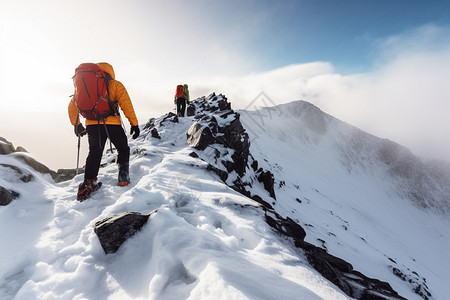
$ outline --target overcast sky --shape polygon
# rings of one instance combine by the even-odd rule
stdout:
[[[174,108],[172,101],[176,83],[189,83],[192,99],[213,92],[225,94],[235,108],[245,108],[263,91],[275,105],[301,99],[311,102],[329,114],[382,138],[388,138],[406,146],[419,156],[450,160],[450,83],[450,1],[333,1],[310,0],[288,1],[211,1],[203,0],[181,1],[92,1],[88,0],[68,1],[0,1],[0,135],[28,149],[36,158],[54,169],[74,167],[76,160],[76,138],[67,115],[67,106],[73,91],[72,76],[79,63],[107,61],[115,68],[116,78],[125,85],[132,99],[141,124]],[[81,151],[86,155],[87,149],[85,140]]]

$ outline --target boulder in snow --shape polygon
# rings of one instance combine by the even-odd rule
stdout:
[[[205,126],[206,127],[202,127],[198,122],[195,122],[190,128],[187,133],[187,141],[190,146],[196,149],[200,150],[204,150],[209,145],[215,143],[215,139],[214,138],[210,128]]]
[[[154,127],[151,131],[151,136],[154,138],[161,139],[161,138],[157,129],[155,128]]]
[[[106,254],[111,253],[115,253],[124,242],[142,228],[150,216],[156,212],[156,210],[145,215],[135,212],[127,212],[104,219],[95,223],[94,229]]]
[[[15,192],[16,191],[11,191],[1,186],[0,187],[0,206],[5,206],[9,204],[13,200],[19,196],[19,193]]]

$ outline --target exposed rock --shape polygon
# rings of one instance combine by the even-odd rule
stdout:
[[[24,152],[28,153],[28,152],[24,147],[20,146],[19,145],[16,149],[13,144],[4,138],[2,137],[0,137],[0,155],[4,155],[16,152]]]
[[[220,168],[225,165],[228,173],[235,171],[239,176],[243,176],[248,163],[249,149],[250,145],[248,135],[245,130],[240,121],[240,115],[231,109],[231,105],[223,95],[215,95],[214,93],[209,96],[197,99],[191,102],[191,106],[195,108],[197,123],[198,125],[193,124],[188,133],[188,139],[195,132],[201,129],[206,131],[205,136],[207,139],[204,144],[211,144],[215,143],[223,145],[232,151],[231,160],[227,159],[218,159],[217,164],[214,166]],[[205,147],[199,147],[200,150],[207,148]],[[206,128],[210,129],[209,133]]]
[[[155,128],[154,127],[151,131],[151,136],[154,138],[161,139],[161,138],[157,129]]]
[[[33,175],[26,171],[21,169],[18,167],[12,165],[6,164],[0,164],[0,167],[8,168],[12,170],[16,175],[17,178],[26,183],[31,181],[32,179],[33,181]]]
[[[218,106],[220,111],[231,110],[231,103],[228,102],[226,97],[223,97],[222,100],[218,101]]]
[[[256,195],[252,195],[254,196],[248,196],[251,198],[255,201],[263,205],[266,209],[273,210],[273,208],[270,204],[263,200],[260,196]]]
[[[175,113],[171,112],[167,113],[165,117],[161,120],[160,125],[163,126],[163,124],[166,120],[170,119],[171,122],[173,122],[177,123],[178,121],[178,117]]]
[[[250,144],[248,135],[245,130],[241,123],[239,118],[239,114],[236,113],[236,118],[231,122],[229,126],[226,126],[219,129],[219,132],[223,133],[224,139],[223,144],[227,147],[231,149],[235,150],[232,158],[235,164],[235,169],[238,174],[242,177],[244,175],[246,167],[248,162],[249,150]]]
[[[186,113],[188,117],[196,115],[195,114],[195,106],[191,104],[187,107],[186,112]]]
[[[413,291],[424,299],[427,300],[431,298],[432,296],[426,283],[426,279],[424,278],[419,276],[418,273],[414,271],[409,274],[406,274],[400,270],[401,269],[395,267],[391,267],[393,274],[405,281],[407,281],[412,285],[413,289]],[[395,261],[391,259],[392,262],[396,263]],[[409,268],[408,271],[410,271]]]
[[[152,129],[155,125],[155,118],[151,118],[145,125],[143,129],[144,130],[148,129]]]
[[[12,143],[6,140],[5,138],[1,137],[0,138],[0,154],[3,155],[9,154],[15,152],[15,148]]]
[[[115,253],[124,242],[142,228],[152,214],[156,213],[156,210],[146,215],[134,212],[127,212],[104,219],[95,223],[94,229],[106,254],[111,253]]]
[[[252,164],[251,165],[252,169],[256,172],[258,169],[258,162],[257,160],[253,160]]]
[[[24,147],[20,146],[18,146],[15,151],[16,152],[23,152],[28,153],[28,152]]]
[[[293,238],[295,242],[299,241],[303,241],[306,236],[305,230],[298,224],[288,217],[286,218],[281,217],[278,213],[273,210],[266,210],[265,217],[268,224],[278,232]]]
[[[199,156],[196,152],[192,152],[188,155],[191,157],[195,158],[199,158]]]
[[[10,190],[7,189],[2,186],[0,186],[0,206],[5,206],[12,202],[12,200],[13,200],[19,196],[20,194],[14,191]]]
[[[275,182],[273,174],[269,171],[265,171],[261,169],[258,172],[257,177],[257,178],[259,182],[263,183],[264,187],[269,193],[269,194],[272,198],[276,199],[274,188],[274,182]]]
[[[221,169],[215,167],[210,164],[208,164],[207,169],[208,171],[212,171],[216,173],[220,178],[221,180],[225,182],[226,181],[228,177],[228,173],[226,171],[220,170]]]
[[[295,245],[303,250],[309,262],[313,268],[317,270],[320,274],[340,288],[345,293],[352,298],[361,299],[378,299],[382,300],[389,299],[405,299],[392,289],[389,283],[368,277],[357,271],[353,270],[353,266],[344,260],[330,254],[323,249],[304,241],[306,233],[301,226],[288,217],[284,218],[274,211],[270,209],[265,209],[266,222],[279,233],[292,238]]]
[[[37,161],[33,158],[25,154],[19,153],[21,154],[17,154],[15,157],[23,161],[32,168],[38,172],[44,174],[50,174],[52,177],[53,179],[56,175],[56,172],[48,168],[48,167],[41,163]]]
[[[187,133],[187,141],[190,146],[196,149],[200,150],[204,150],[209,145],[214,143],[215,141],[210,128],[205,126],[205,127],[201,126],[198,122],[195,122],[190,128]]]
[[[43,174],[50,174],[53,179],[57,182],[60,182],[72,179],[76,174],[76,169],[61,169],[56,172],[52,170],[43,164],[37,161],[26,153],[29,152],[24,148],[20,146],[15,149],[12,143],[1,137],[0,138],[0,154],[9,154],[14,153],[14,157],[23,161],[24,162],[36,171]],[[20,174],[25,174],[20,179],[25,182],[30,182],[33,178],[33,176],[27,172],[20,169],[20,168],[8,165],[10,166],[7,167],[11,168]]]
[[[74,178],[77,174],[76,169],[58,169],[58,170],[54,176],[53,177],[53,178],[57,183],[70,180]],[[84,167],[81,170],[80,168],[78,174],[84,173]]]

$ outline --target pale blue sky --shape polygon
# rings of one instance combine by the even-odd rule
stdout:
[[[450,94],[447,81],[450,76],[450,1],[358,0],[241,1],[183,0],[145,0],[13,1],[0,0],[0,135],[26,148],[50,167],[71,167],[74,153],[72,129],[67,117],[67,104],[73,91],[71,76],[79,63],[106,61],[114,66],[117,79],[124,83],[132,99],[141,124],[174,108],[171,99],[177,83],[189,83],[193,98],[214,92],[226,94],[235,108],[244,108],[263,90],[276,104],[301,99],[312,102],[330,114],[381,137],[389,138],[410,147],[417,154],[450,160],[450,140],[447,136],[450,123],[448,115]],[[55,136],[62,141],[59,156],[48,152],[48,145],[52,144]]]

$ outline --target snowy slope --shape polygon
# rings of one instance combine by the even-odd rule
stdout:
[[[10,204],[0,208],[0,236],[3,242],[0,247],[0,299],[350,299],[345,294],[311,267],[300,248],[295,248],[290,240],[277,234],[267,224],[260,204],[230,188],[238,175],[233,171],[224,182],[214,173],[208,170],[208,160],[220,155],[232,156],[233,152],[220,146],[199,151],[200,159],[190,156],[194,150],[186,144],[186,133],[195,121],[194,117],[180,118],[176,124],[173,117],[166,115],[150,121],[158,131],[161,139],[151,137],[150,128],[142,128],[141,138],[130,141],[131,153],[130,169],[132,183],[126,188],[116,187],[117,167],[113,162],[115,154],[105,154],[99,177],[104,186],[82,204],[75,200],[77,185],[82,179],[82,174],[67,182],[54,184],[50,177],[39,174],[10,155],[0,155],[0,163],[18,166],[34,176],[34,180],[24,184],[7,168],[0,167],[0,186],[19,191],[21,195]],[[389,282],[400,295],[409,299],[423,299],[411,290],[418,286],[432,294],[431,299],[445,299],[450,292],[445,283],[450,265],[447,254],[450,250],[449,237],[447,174],[445,167],[433,169],[441,181],[428,176],[422,181],[413,176],[401,176],[402,164],[392,157],[411,157],[394,151],[394,155],[378,155],[377,149],[387,142],[368,135],[327,115],[308,103],[296,102],[255,112],[241,111],[241,119],[250,137],[250,153],[260,166],[274,174],[276,199],[272,199],[262,184],[254,181],[254,173],[249,166],[241,179],[252,181],[251,192],[272,205],[275,211],[298,222],[307,232],[306,240],[353,264],[354,268],[368,276]],[[116,254],[105,254],[93,230],[95,222],[109,216],[128,211],[147,213],[158,210],[138,233],[124,243]],[[412,284],[394,275],[394,268],[398,269]],[[419,188],[420,184],[434,187],[432,193]],[[225,118],[218,121],[224,123],[232,120]],[[388,149],[397,149],[388,143]]]
[[[400,295],[409,299],[421,299],[412,289],[417,289],[427,295],[427,291],[431,293],[430,299],[448,299],[450,288],[447,283],[450,273],[450,220],[450,167],[447,163],[424,162],[410,153],[407,149],[387,140],[382,140],[361,131],[326,114],[307,102],[298,101],[287,104],[255,111],[241,111],[243,123],[251,139],[250,151],[262,166],[274,173],[276,201],[272,203],[277,212],[298,221],[307,232],[306,241],[326,249],[332,254],[346,260],[365,275],[389,282]],[[394,271],[404,277],[406,282],[394,275]]]
[[[166,121],[159,128],[160,140],[144,135],[136,141],[130,141],[132,185],[124,188],[116,186],[117,168],[115,164],[107,164],[115,158],[112,154],[105,155],[99,178],[104,184],[91,198],[81,203],[75,200],[77,185],[82,179],[81,175],[68,182],[57,184],[7,155],[0,157],[0,163],[19,165],[35,176],[33,181],[25,184],[9,176],[6,169],[0,169],[0,185],[19,190],[22,195],[9,205],[0,208],[0,235],[3,241],[0,247],[0,299],[300,299],[349,299],[342,292],[312,269],[297,249],[274,233],[264,220],[259,204],[235,192],[219,180],[215,174],[205,170],[206,164],[187,155],[193,151],[186,144],[186,133],[194,118],[184,118],[178,123]],[[158,209],[141,231],[130,239],[114,254],[105,255],[93,230],[94,223],[108,216],[127,211],[146,213]]]

